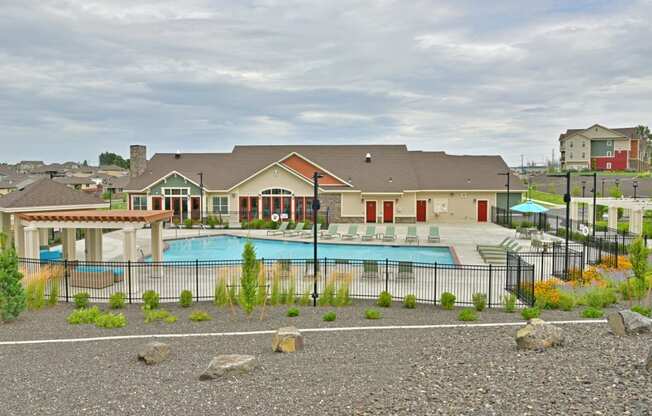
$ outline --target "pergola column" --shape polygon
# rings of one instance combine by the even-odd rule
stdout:
[[[25,248],[24,257],[32,259],[40,259],[40,246],[39,229],[36,227],[31,226],[27,227],[24,227],[25,243]]]
[[[15,222],[14,231],[14,238],[16,253],[18,257],[25,257],[25,227],[18,218]]]
[[[158,221],[151,224],[151,253],[153,262],[159,262],[163,260],[163,250],[162,227],[162,221]]]
[[[570,204],[570,220],[574,222],[578,220],[579,216],[579,203],[576,201],[571,201]]]
[[[101,229],[88,229],[87,231],[90,236],[87,240],[91,245],[87,248],[87,254],[91,261],[102,261],[102,247],[103,237]]]
[[[49,229],[47,228],[39,228],[39,242],[40,246],[48,246],[49,244]]]
[[[586,217],[587,219],[587,223],[589,224],[593,224],[593,204],[589,203],[586,204],[587,213]]]
[[[84,232],[85,252],[85,261],[93,261],[93,254],[91,251],[93,235],[92,233],[92,229],[85,228]]]
[[[63,228],[61,231],[62,253],[65,260],[73,261],[76,260],[76,228]]]
[[[629,232],[635,234],[639,235],[642,233],[643,217],[643,210],[637,209],[631,209],[629,215]]]
[[[617,230],[618,222],[618,207],[613,206],[609,206],[608,209],[608,228],[615,230]]]
[[[11,230],[11,213],[0,212],[0,233],[4,234],[6,239],[5,241],[6,247],[11,247],[13,240],[13,236]]]
[[[136,234],[136,230],[133,228],[124,228],[123,231],[123,257],[124,261],[136,261],[137,259]]]

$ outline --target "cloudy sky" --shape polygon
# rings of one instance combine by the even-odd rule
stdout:
[[[412,149],[443,150],[458,154],[502,154],[510,164],[520,163],[520,157],[541,162],[557,147],[558,134],[567,128],[587,127],[596,122],[613,127],[652,123],[652,1],[417,1],[343,1],[73,0],[1,0],[0,13],[0,161],[35,159],[50,161],[97,159],[98,152],[108,150],[127,155],[129,143],[147,144],[149,152],[198,151],[228,151],[235,144],[405,143]]]

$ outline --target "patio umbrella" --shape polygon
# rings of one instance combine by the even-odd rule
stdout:
[[[514,206],[509,209],[512,211],[528,214],[535,213],[544,213],[548,211],[548,209],[529,200],[525,202]]]

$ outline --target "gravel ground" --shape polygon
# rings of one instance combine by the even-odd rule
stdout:
[[[146,340],[121,340],[79,343],[0,346],[2,414],[21,415],[45,414],[88,415],[98,414],[189,415],[216,414],[335,414],[414,415],[429,414],[474,415],[649,414],[652,404],[652,376],[642,367],[652,336],[615,337],[609,333],[606,324],[564,325],[568,345],[541,353],[516,351],[514,339],[515,327],[456,328],[305,333],[306,350],[295,354],[271,353],[271,335],[164,339],[172,347],[172,358],[157,366],[148,367],[136,360],[136,351]],[[242,317],[231,318],[223,311],[216,313],[213,322],[187,323],[187,310],[173,310],[180,318],[176,324],[143,324],[138,308],[126,308],[130,326],[120,330],[101,330],[90,327],[72,327],[64,322],[70,307],[60,306],[44,311],[26,314],[16,323],[0,326],[0,333],[4,339],[42,338],[45,333],[56,337],[110,335],[152,332],[193,332],[268,329],[287,324],[290,318],[283,318],[284,307],[270,310],[266,320],[246,322]],[[302,308],[302,316],[292,321],[299,327],[436,323],[455,323],[456,312],[433,311],[431,306],[411,311],[396,307],[383,310],[384,318],[375,322],[360,319],[366,304],[337,309],[338,321],[325,324],[319,319],[326,309]],[[224,353],[255,354],[260,366],[251,374],[205,382],[197,378],[213,356]],[[481,322],[516,321],[518,317],[497,311],[483,312]],[[548,313],[544,319],[576,319],[577,313]]]

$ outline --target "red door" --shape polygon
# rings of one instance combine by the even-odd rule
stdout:
[[[416,217],[417,222],[426,222],[426,218],[427,202],[426,200],[417,200],[416,205]]]
[[[376,221],[376,201],[366,201],[366,222],[371,223],[375,223]]]
[[[485,200],[478,200],[477,203],[477,221],[480,222],[486,222],[487,220],[487,201]]]
[[[393,201],[384,201],[383,204],[383,222],[386,223],[392,223],[393,221]]]

